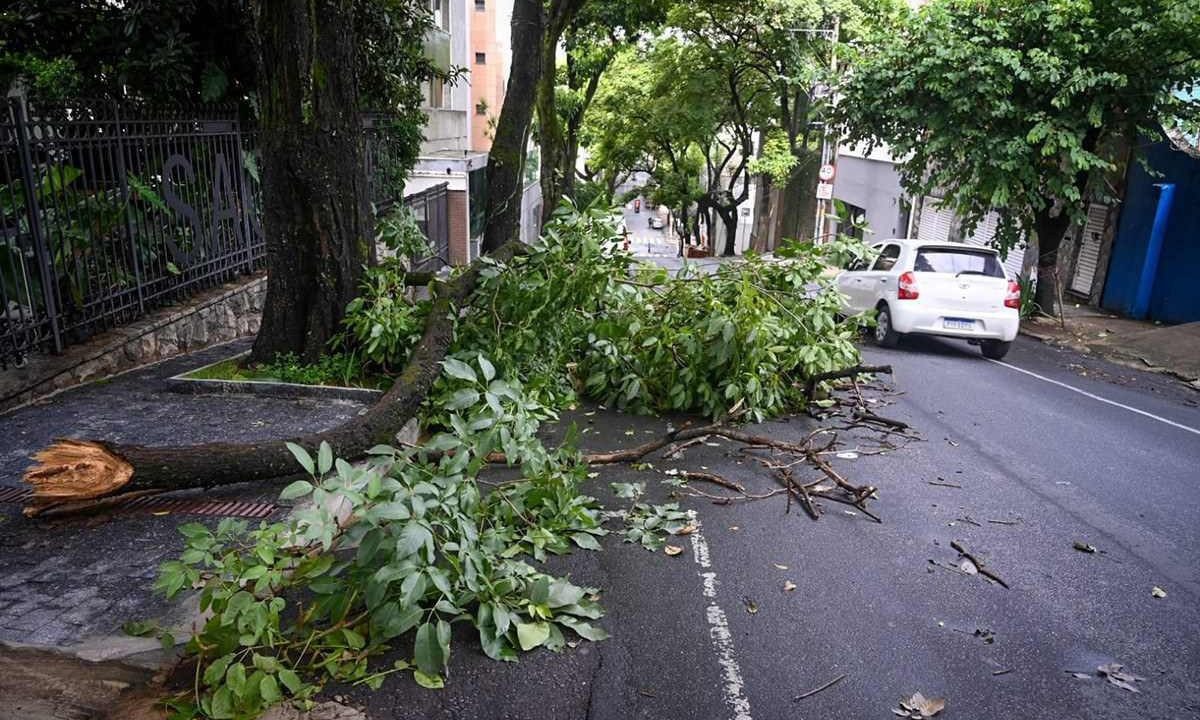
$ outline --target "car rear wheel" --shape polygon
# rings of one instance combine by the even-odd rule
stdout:
[[[1001,360],[1007,355],[1012,343],[1003,341],[993,340],[989,340],[981,342],[981,351],[984,357],[995,360]]]
[[[897,346],[901,336],[893,327],[890,311],[887,305],[881,305],[878,310],[874,335],[875,343],[882,347],[892,348]]]

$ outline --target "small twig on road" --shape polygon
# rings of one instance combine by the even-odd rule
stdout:
[[[798,701],[819,693],[835,685],[847,676],[843,674],[820,686],[795,697],[792,701]]]
[[[1006,589],[1010,589],[1010,586],[996,574],[986,568],[985,564],[974,555],[967,551],[963,545],[956,540],[952,540],[950,544],[953,549],[957,551],[964,557],[972,562],[975,566],[979,574],[997,583]]]
[[[1008,668],[1004,669],[998,670],[992,672],[992,676],[998,676],[1010,673],[1013,671],[1012,668]]]
[[[1016,525],[1020,524],[1020,521],[1013,521],[993,519],[987,519],[987,522],[990,523],[1004,525]]]
[[[954,488],[958,489],[962,489],[962,486],[957,484],[946,482],[930,481],[926,480],[927,484],[937,486]]]

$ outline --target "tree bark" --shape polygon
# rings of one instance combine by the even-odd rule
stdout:
[[[339,331],[345,307],[358,294],[363,268],[373,257],[358,102],[355,31],[352,4],[346,0],[313,0],[312,6],[285,0],[259,0],[255,5],[259,45],[261,128],[263,164],[263,224],[266,237],[268,284],[261,325],[250,359],[267,363],[281,353],[295,353],[312,363],[325,353],[330,339]]]
[[[298,473],[299,467],[282,439],[243,444],[223,442],[173,447],[152,447],[96,441],[62,440],[35,456],[38,464],[26,471],[24,479],[34,487],[34,497],[25,514],[35,514],[55,504],[152,489],[175,490],[285,477]],[[468,269],[438,290],[423,333],[406,366],[384,397],[366,412],[333,429],[290,439],[313,452],[322,442],[329,442],[336,456],[354,461],[375,445],[392,443],[395,433],[416,415],[442,370],[441,363],[452,341],[458,308],[466,302],[474,290],[484,263],[477,259]],[[489,257],[503,264],[524,251],[525,246],[511,240]]]
[[[724,249],[721,254],[726,257],[730,257],[736,255],[736,244],[737,218],[736,205],[732,208],[725,208],[717,206],[715,210],[720,217],[725,227],[726,235]]]
[[[566,192],[568,182],[573,185],[574,167],[564,168],[565,159],[568,154],[562,126],[558,115],[555,90],[557,82],[557,53],[559,41],[563,33],[582,7],[586,0],[551,0],[543,34],[540,44],[542,67],[542,73],[537,83],[536,98],[540,147],[540,180],[543,198],[542,219],[543,224],[549,220],[560,200]]]
[[[1050,215],[1052,210],[1048,209],[1035,215],[1035,233],[1037,237],[1037,264],[1038,270],[1035,294],[1035,300],[1043,313],[1057,316],[1061,310],[1059,302],[1058,252],[1064,236],[1071,223],[1071,217],[1065,209],[1055,215]]]
[[[535,89],[542,74],[541,39],[544,33],[545,18],[540,0],[515,0],[513,14],[511,44],[513,55],[505,102],[500,113],[489,157],[487,172],[488,193],[485,212],[486,224],[482,246],[483,252],[491,252],[519,236],[525,155],[533,113]],[[542,203],[551,202],[546,197]]]
[[[1035,300],[1042,312],[1056,316],[1062,312],[1059,306],[1060,280],[1058,271],[1059,249],[1063,239],[1072,222],[1074,217],[1064,203],[1059,208],[1053,198],[1045,198],[1045,207],[1034,214],[1034,230],[1037,237],[1038,259],[1038,277],[1035,292]],[[1097,148],[1100,138],[1100,129],[1090,128],[1080,142],[1082,149],[1093,153]],[[1081,198],[1087,197],[1086,192],[1091,174],[1082,170],[1074,175],[1073,184]]]
[[[812,238],[816,215],[816,199],[815,195],[819,158],[811,151],[805,151],[798,155],[799,161],[793,170],[779,196],[780,200],[779,224],[775,236],[780,239],[808,240]]]

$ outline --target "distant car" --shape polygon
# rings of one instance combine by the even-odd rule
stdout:
[[[901,239],[883,241],[872,246],[880,253],[868,268],[863,260],[852,264],[837,276],[836,285],[844,297],[844,310],[848,315],[878,310],[874,339],[881,346],[894,347],[902,336],[909,334],[935,335],[966,339],[980,346],[984,357],[998,360],[1006,355],[1019,330],[1020,289],[1018,283],[1008,278],[998,253],[989,248],[960,244]]]
[[[653,229],[662,229],[665,227],[665,223],[663,219],[656,214],[650,216],[649,223],[649,227]]]

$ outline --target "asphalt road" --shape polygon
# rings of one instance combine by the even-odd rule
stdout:
[[[663,719],[888,718],[900,698],[918,692],[947,699],[941,719],[1200,718],[1200,488],[1200,396],[1172,381],[1020,339],[1006,362],[1042,378],[985,360],[964,344],[930,339],[907,342],[896,350],[865,349],[865,360],[893,364],[896,396],[884,413],[911,423],[923,438],[891,454],[834,461],[851,478],[880,487],[880,525],[828,503],[821,521],[786,512],[781,498],[721,507],[689,497],[682,504],[697,511],[702,528],[673,559],[606,537],[604,551],[556,558],[550,567],[602,589],[611,639],[555,654],[535,651],[514,665],[487,661],[468,632],[459,632],[446,690],[425,692],[403,677],[379,690],[336,689],[380,718],[516,718]],[[710,469],[762,492],[771,482],[720,447],[699,446],[674,463],[653,459],[655,471],[607,468],[591,490],[607,504],[618,507],[607,482],[643,480],[660,501],[666,498],[659,471],[669,466]],[[602,413],[573,418],[591,430],[583,444],[597,448],[625,445],[662,428],[666,421]],[[950,541],[959,540],[1011,586],[1011,590],[930,562],[957,563]],[[1134,694],[1093,675],[1098,665],[1116,661],[1143,678]],[[783,438],[802,436],[814,421],[798,418],[759,429]],[[841,676],[841,682],[802,700],[796,697]],[[1072,548],[1076,540],[1104,551],[1089,555]],[[1155,585],[1168,591],[1160,600],[1150,594]]]

